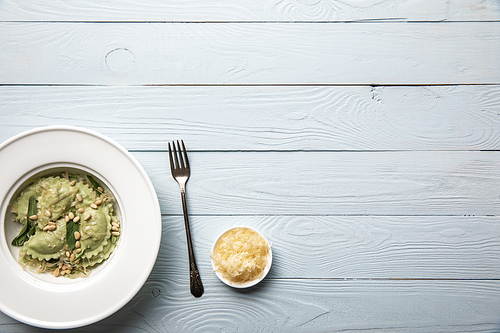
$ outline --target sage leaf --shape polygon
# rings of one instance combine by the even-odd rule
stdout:
[[[28,217],[33,215],[37,215],[37,206],[36,199],[35,195],[31,195],[29,199],[28,210]]]
[[[10,243],[14,246],[22,246],[24,243],[26,239],[28,232],[28,228],[30,223],[29,220],[27,220],[17,237],[13,239],[12,243]]]
[[[28,217],[25,223],[18,236],[14,238],[11,244],[14,246],[22,246],[27,239],[31,236],[35,234],[36,228],[36,221],[31,221]],[[27,216],[37,215],[37,205],[36,198],[33,194],[29,199]]]
[[[79,229],[77,224],[75,224],[73,220],[71,220],[67,223],[66,227],[67,229],[66,240],[68,245],[70,249],[74,249],[76,245],[76,240],[74,234],[75,231],[79,231],[77,230]]]
[[[94,188],[96,192],[100,195],[105,191],[102,191],[102,193],[99,189],[100,186],[102,188],[99,183],[92,178],[92,176],[88,175],[87,176],[87,177],[90,182]]]
[[[38,214],[37,209],[37,202],[36,198],[33,194],[29,199],[28,212],[28,216],[36,215]],[[28,232],[27,235],[28,238],[35,234],[37,222],[27,219],[27,224],[31,224]]]
[[[32,224],[27,234],[28,238],[34,235],[36,231],[36,224]]]

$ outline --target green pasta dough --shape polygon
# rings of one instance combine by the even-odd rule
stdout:
[[[59,258],[59,252],[64,247],[66,239],[66,223],[64,219],[60,219],[56,224],[56,229],[53,231],[37,231],[23,246],[23,251],[34,258],[41,260],[47,260]]]
[[[97,210],[90,209],[85,212],[85,214],[91,214],[91,218],[81,223],[81,245],[85,252],[81,257],[89,258],[101,252],[110,239],[111,233],[111,220],[107,207],[100,205]]]
[[[120,233],[120,223],[114,209],[115,200],[111,194],[104,191],[91,176],[63,173],[62,176],[42,177],[25,188],[18,197],[14,210],[17,222],[24,224],[23,230],[16,238],[14,245],[21,245],[18,262],[24,267],[39,273],[48,272],[57,277],[62,276],[73,278],[89,276],[91,269],[110,257],[115,249]]]

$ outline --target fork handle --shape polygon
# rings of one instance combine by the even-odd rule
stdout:
[[[188,250],[189,259],[190,275],[190,290],[192,295],[196,297],[201,297],[204,292],[204,288],[201,279],[197,266],[194,253],[189,223],[187,207],[185,186],[181,186],[181,195],[182,203],[186,234]]]

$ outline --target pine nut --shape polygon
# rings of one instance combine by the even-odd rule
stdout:
[[[50,231],[54,231],[56,229],[56,225],[47,225],[47,230]]]
[[[73,212],[69,212],[69,216],[70,220],[74,219],[75,216]]]
[[[69,216],[65,216],[65,220],[67,224],[70,220]]]
[[[114,226],[111,228],[113,231],[119,231],[119,228],[118,228]]]
[[[60,274],[63,275],[67,274],[66,273],[66,270],[62,270]]]
[[[37,220],[38,218],[38,216],[36,215],[33,215],[29,216],[29,219],[33,220]]]
[[[84,211],[84,208],[79,208],[78,211],[80,213],[84,213],[85,209]]]
[[[76,252],[78,254],[82,252],[82,250],[83,249],[80,248],[76,249],[75,253]]]
[[[79,240],[81,236],[79,232],[77,231],[75,231],[74,234],[75,239],[78,240]]]
[[[113,236],[120,236],[120,232],[115,231],[111,233]]]
[[[66,172],[62,172],[62,174],[61,174],[63,178],[66,178],[67,177],[67,173]]]
[[[56,225],[56,223],[52,221],[50,221],[49,220],[48,225]]]
[[[104,189],[102,187],[98,187],[98,191],[102,192],[100,193],[104,192]]]
[[[68,251],[66,251],[65,255],[66,253],[66,257],[70,257],[70,252]],[[62,266],[64,267],[66,266]],[[65,269],[66,268],[64,268],[64,269]]]
[[[46,216],[50,218],[51,216],[51,212],[48,210],[46,210],[45,213]]]
[[[99,199],[94,203],[98,206],[102,204],[102,200],[100,199]]]
[[[79,249],[81,246],[81,245],[80,241],[76,241],[75,247]]]
[[[71,180],[70,186],[74,186],[76,183],[76,182],[74,179],[72,182]]]
[[[63,262],[59,263],[58,267],[60,270],[63,266],[63,263],[61,263]]]
[[[117,227],[115,228],[119,228],[119,224],[115,222],[112,222],[112,226]]]
[[[89,213],[87,213],[84,218],[85,221],[89,220],[91,218],[91,214]]]
[[[57,277],[60,275],[60,269],[58,268],[56,268],[53,273],[54,276]]]
[[[79,222],[80,218],[80,216],[76,216],[73,220],[75,223]]]
[[[71,254],[70,259],[70,261],[74,261],[76,259],[76,255],[75,254]]]
[[[48,231],[49,225],[46,225],[43,229],[43,231]]]
[[[83,197],[78,193],[77,192],[76,197],[78,202],[82,202],[83,201]]]
[[[96,204],[91,204],[91,208],[93,209],[97,209],[98,208]]]
[[[71,264],[67,263],[63,265],[62,270],[68,270],[71,266]]]

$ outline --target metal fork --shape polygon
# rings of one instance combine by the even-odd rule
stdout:
[[[171,146],[168,142],[169,155],[171,171],[173,177],[178,183],[180,187],[186,234],[189,258],[190,276],[190,289],[193,296],[197,297],[201,297],[204,291],[204,289],[196,263],[192,242],[187,209],[186,198],[186,191],[185,186],[190,174],[190,168],[186,149],[182,140],[181,139],[182,151],[178,140],[177,143],[177,149],[174,141]]]

